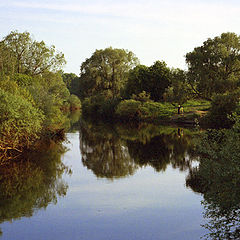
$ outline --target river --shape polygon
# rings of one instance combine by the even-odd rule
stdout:
[[[191,169],[198,164],[197,157],[193,154],[194,144],[194,137],[197,138],[197,132],[188,129],[149,125],[137,127],[120,125],[116,126],[83,122],[75,126],[75,130],[67,134],[68,141],[64,142],[64,150],[53,147],[50,151],[43,154],[45,160],[35,161],[33,165],[23,165],[24,172],[16,171],[9,181],[7,173],[3,176],[1,191],[7,191],[1,199],[1,240],[123,240],[170,239],[188,240],[201,239],[207,232],[201,225],[206,224],[203,216],[202,195],[193,191],[190,187],[186,187],[186,179]],[[12,189],[13,184],[21,186]],[[43,166],[36,165],[41,161]],[[48,160],[53,163],[43,163]],[[5,187],[11,183],[11,187]]]

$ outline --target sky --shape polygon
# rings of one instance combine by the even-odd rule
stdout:
[[[43,40],[48,45],[55,45],[56,49],[64,53],[67,63],[64,69],[65,72],[72,72],[79,75],[82,62],[89,58],[96,49],[103,49],[107,47],[120,48],[126,49],[133,52],[139,59],[141,64],[149,66],[158,60],[166,62],[169,67],[186,69],[185,59],[185,55],[196,47],[201,46],[204,41],[219,35],[224,32],[234,32],[239,35],[240,33],[240,1],[236,0],[130,0],[58,0],[0,0],[0,40],[12,31],[17,30],[20,32],[27,31],[31,33],[34,39],[39,41]]]

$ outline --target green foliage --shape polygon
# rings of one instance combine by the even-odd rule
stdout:
[[[119,99],[117,98],[112,99],[112,95],[111,91],[106,91],[101,94],[96,95],[85,99],[82,104],[82,108],[83,114],[91,116],[95,116],[101,117],[105,119],[110,119],[114,117],[115,113],[115,109],[119,102]]]
[[[149,94],[144,91],[142,92],[137,95],[133,94],[131,98],[131,99],[142,102],[147,102],[151,101],[150,96],[150,94]]]
[[[233,122],[230,118],[229,118],[236,109],[239,104],[239,98],[240,94],[237,90],[237,92],[228,93],[224,94],[219,94],[214,97],[212,103],[211,101],[211,106],[208,115],[207,115],[205,120],[208,126],[212,128],[227,128],[232,126]]]
[[[3,39],[0,43],[0,71],[6,73],[4,74],[10,75],[13,73],[17,73],[28,74],[32,76],[41,74],[47,71],[53,71],[55,72],[61,69],[61,68],[66,62],[64,56],[61,52],[56,52],[55,46],[48,47],[43,41],[39,42],[32,39],[29,32],[20,33],[17,31],[13,31]]]
[[[114,49],[110,47],[103,50],[96,50],[90,58],[86,59],[86,61],[82,63],[81,67],[80,82],[80,95],[81,99],[99,94],[106,91],[111,91],[113,97],[119,97],[121,91],[125,85],[127,80],[129,70],[138,64],[138,60],[132,52],[122,49]]]
[[[169,118],[173,113],[175,111],[173,107],[169,104],[165,104],[154,102],[142,102],[131,99],[129,100],[124,100],[120,102],[116,109],[116,113],[118,117],[127,120],[164,120],[169,119]]]
[[[147,81],[148,75],[147,76],[148,68],[148,67],[144,65],[137,65],[136,67],[129,71],[128,81],[127,82],[124,91],[124,97],[129,98],[134,94],[136,95],[144,91],[144,86]]]
[[[32,84],[33,80],[34,81],[32,77],[28,75],[19,73],[17,73],[13,75],[13,80],[19,85],[17,86],[26,87]]]
[[[169,102],[176,105],[181,105],[181,106],[188,100],[192,97],[192,90],[187,81],[187,74],[185,71],[178,69],[173,69],[171,72],[171,85],[169,86],[164,94],[164,99]]]
[[[203,45],[195,48],[192,52],[186,54],[186,61],[188,65],[189,69],[188,76],[191,86],[195,89],[195,93],[199,96],[208,99],[212,99],[214,94],[222,94],[228,91],[232,91],[236,89],[239,85],[240,73],[240,37],[233,33],[224,33],[219,36],[212,39],[209,39],[203,43]]]
[[[152,65],[153,66],[147,67],[143,65],[140,65],[136,67],[132,70],[130,71],[129,76],[128,82],[125,89],[125,97],[130,98],[132,94],[138,94],[144,91],[150,94],[152,100],[156,101],[160,101],[163,100],[163,95],[165,91],[165,89],[169,86],[171,78],[171,75],[170,70],[167,66],[165,62],[157,61]]]
[[[46,117],[44,123],[44,128],[47,129],[57,130],[58,129],[63,128],[64,124],[65,124],[66,118],[61,110],[64,106],[64,102],[68,101],[70,94],[64,83],[60,74],[58,73],[54,73],[48,72],[41,76],[35,77],[35,83],[29,86],[28,88],[32,95],[35,101],[38,108],[41,109]]]
[[[0,147],[6,147],[13,148],[21,146],[29,146],[32,142],[36,140],[40,131],[41,131],[44,118],[42,111],[32,105],[32,103],[28,101],[23,96],[15,95],[0,89],[0,130],[1,134],[0,143]]]
[[[79,98],[80,94],[80,82],[79,78],[76,74],[72,73],[66,73],[62,74],[62,77],[64,82],[69,90],[70,94],[73,94],[78,96]]]
[[[137,120],[142,114],[140,111],[140,106],[143,104],[139,101],[138,101],[131,99],[132,100],[127,100],[121,101],[117,107],[116,112],[117,115],[121,118],[132,120],[133,119]]]
[[[80,99],[76,96],[77,95],[71,94],[68,100],[68,101],[70,105],[70,109],[72,110],[81,109],[81,103]]]
[[[63,128],[66,122],[66,118],[61,110],[63,106],[69,99],[74,107],[79,103],[75,97],[71,96],[61,76],[59,71],[65,62],[63,54],[55,51],[55,46],[47,47],[43,41],[39,42],[33,40],[28,32],[20,33],[16,31],[6,36],[0,43],[0,155],[1,160],[14,157],[15,151],[20,152],[25,148],[29,148],[41,136],[48,132],[53,132]]]

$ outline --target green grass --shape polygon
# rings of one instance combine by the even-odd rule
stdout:
[[[117,116],[123,119],[134,120],[147,121],[149,122],[154,121],[161,121],[180,122],[184,123],[185,122],[193,122],[197,119],[204,115],[210,107],[210,102],[202,100],[190,100],[183,105],[183,113],[178,114],[178,107],[174,106],[170,103],[148,102],[140,103],[142,102],[134,100],[125,100],[120,103],[117,108],[116,112]]]
[[[208,110],[210,106],[210,102],[205,100],[188,100],[187,102],[183,104],[184,112],[188,112],[201,111],[206,111]]]

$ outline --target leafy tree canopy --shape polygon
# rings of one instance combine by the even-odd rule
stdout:
[[[13,73],[20,73],[32,75],[37,75],[41,74],[46,71],[56,71],[61,69],[66,62],[63,53],[59,52],[56,52],[55,46],[47,47],[43,40],[39,42],[32,39],[29,32],[20,33],[17,31],[13,31],[3,39],[0,43],[0,71],[4,72],[5,74],[9,75]]]
[[[106,91],[111,91],[113,97],[119,96],[121,91],[126,83],[128,75],[129,70],[136,66],[138,64],[138,60],[134,54],[130,51],[122,49],[114,49],[111,47],[95,51],[90,58],[86,59],[86,61],[82,63],[81,67],[80,82],[80,94],[81,98],[89,97],[100,93]]]
[[[174,105],[180,105],[184,104],[187,100],[189,100],[192,95],[192,90],[190,86],[187,81],[187,73],[184,71],[180,69],[173,69],[171,72],[171,85],[167,88],[165,93],[164,94],[164,99],[170,102]]]
[[[70,92],[72,94],[79,96],[79,78],[76,74],[72,73],[63,73],[62,76],[63,80]]]
[[[165,90],[169,85],[171,80],[171,72],[169,68],[167,66],[165,62],[157,61],[152,65],[153,66],[147,67],[143,65],[140,65],[136,67],[132,70],[130,72],[128,82],[125,89],[125,93],[126,97],[131,97],[132,94],[138,94],[144,91],[150,94],[152,100],[156,101],[160,101],[163,100],[163,94]]]
[[[227,32],[229,33],[224,33],[212,39],[209,38],[208,40],[204,42],[202,46],[196,47],[193,51],[186,54],[186,61],[188,65],[189,71],[189,81],[196,94],[211,101],[213,95],[217,93],[223,93],[234,90],[239,85],[240,73],[240,37],[234,33]]]

